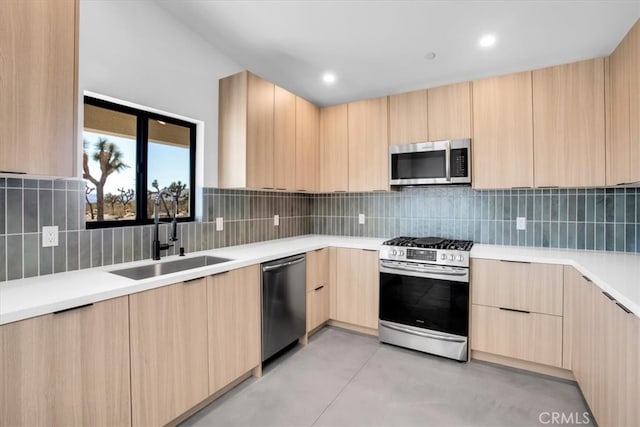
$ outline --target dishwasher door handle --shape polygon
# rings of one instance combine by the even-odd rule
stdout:
[[[292,265],[297,264],[305,260],[305,256],[302,257],[294,260],[279,264],[275,265],[265,266],[262,267],[262,272],[266,272],[282,268],[288,266]]]

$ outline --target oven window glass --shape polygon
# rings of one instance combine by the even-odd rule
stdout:
[[[468,302],[469,288],[468,283],[423,278],[387,273],[380,273],[380,302],[379,307],[380,319],[402,324],[412,326],[464,336],[468,336]]]
[[[441,178],[446,176],[446,152],[443,150],[431,151],[410,153],[392,154],[391,162],[392,174],[392,179],[408,179],[431,178]]]

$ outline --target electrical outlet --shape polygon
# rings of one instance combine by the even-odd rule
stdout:
[[[273,225],[275,226],[279,226],[279,215],[275,214],[277,215],[274,215],[273,220]]]
[[[42,247],[54,247],[59,245],[58,237],[58,226],[44,226],[42,229]]]
[[[519,230],[526,230],[527,223],[526,218],[527,217],[517,217],[516,225],[516,229]]]
[[[365,214],[360,213],[358,219],[358,223],[362,225],[363,224],[365,224]]]
[[[223,222],[223,217],[217,217],[216,220],[216,231],[223,231],[224,227]]]

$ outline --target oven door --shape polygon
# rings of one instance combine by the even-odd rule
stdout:
[[[455,267],[433,266],[433,272],[425,274],[424,269],[431,269],[421,264],[403,263],[402,267],[391,267],[382,260],[380,266],[380,282],[379,315],[380,320],[464,337],[468,337],[469,295],[468,269]]]

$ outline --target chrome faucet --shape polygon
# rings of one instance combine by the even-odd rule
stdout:
[[[154,232],[152,248],[152,260],[160,260],[160,251],[167,250],[174,245],[173,244],[165,243],[160,243],[159,238],[159,225],[160,221],[159,218],[160,202],[164,203],[163,196],[166,195],[171,196],[172,200],[172,219],[171,223],[172,227],[172,233],[169,239],[172,243],[178,240],[177,235],[177,223],[176,216],[177,218],[178,201],[177,197],[166,189],[160,190],[154,199]]]

